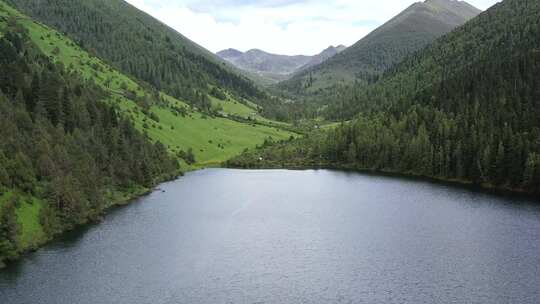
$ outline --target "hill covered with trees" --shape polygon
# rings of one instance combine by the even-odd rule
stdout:
[[[120,114],[118,109],[103,101],[107,95],[99,86],[69,71],[61,64],[53,62],[33,44],[25,27],[19,24],[17,19],[7,15],[0,6],[0,70],[10,72],[0,74],[0,190],[0,261],[15,257],[23,250],[33,246],[64,230],[97,217],[111,204],[149,189],[158,182],[179,174],[178,161],[171,156],[163,145],[152,142],[135,128],[127,118]]]
[[[540,193],[540,80],[537,76],[540,72],[540,2],[529,0],[504,0],[458,29],[442,37],[425,49],[411,56],[389,71],[376,83],[367,87],[359,86],[333,102],[334,117],[350,117],[350,112],[359,112],[352,121],[344,124],[331,131],[314,134],[301,140],[274,145],[247,153],[232,161],[229,165],[246,167],[271,166],[327,166],[355,168],[409,174],[479,184],[490,187],[535,193]]]
[[[159,21],[122,0],[11,0],[7,1],[22,12],[39,21],[66,34],[73,40],[96,56],[105,60],[123,72],[147,83],[172,96],[198,106],[204,106],[214,86],[228,92],[238,100],[248,99],[266,108],[269,116],[277,117],[271,110],[278,108],[279,100],[271,98],[251,81],[243,76],[217,57]]]

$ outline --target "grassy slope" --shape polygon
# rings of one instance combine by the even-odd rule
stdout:
[[[242,152],[246,148],[261,144],[267,136],[276,139],[287,139],[291,134],[280,129],[254,124],[250,125],[219,117],[210,117],[198,112],[191,112],[184,117],[175,114],[166,108],[160,107],[152,107],[152,112],[159,116],[159,122],[146,120],[149,126],[146,130],[151,138],[158,140],[164,144],[174,153],[192,148],[198,160],[194,167],[202,167],[216,165]],[[129,113],[137,128],[143,129],[145,115],[138,113],[136,104],[124,98],[120,98],[120,107]],[[183,104],[169,96],[165,96],[177,107]]]
[[[195,89],[201,92],[207,92],[210,86],[220,86],[235,92],[237,96],[263,97],[264,93],[250,81],[237,69],[158,20],[123,0],[2,0],[35,19],[60,31],[75,41],[80,41],[94,54],[106,60],[125,74],[134,76],[168,92],[178,97],[184,95],[177,90]],[[157,69],[156,73],[148,73],[147,66]],[[190,73],[189,77],[184,78],[185,73]],[[194,80],[187,83],[186,78]],[[263,98],[256,101],[265,102]]]
[[[152,106],[151,111],[159,116],[159,122],[148,119],[135,102],[124,97],[124,89],[132,91],[141,96],[147,93],[143,87],[129,77],[112,68],[100,59],[92,56],[60,33],[32,20],[0,1],[0,17],[17,17],[19,23],[28,29],[31,38],[43,52],[88,79],[92,79],[106,90],[112,93],[110,102],[118,102],[121,110],[133,119],[136,127],[142,131],[146,130],[151,139],[162,142],[174,153],[181,149],[193,148],[197,161],[194,166],[185,168],[190,169],[216,165],[240,153],[245,149],[261,144],[268,136],[278,140],[289,138],[293,133],[273,127],[243,123],[224,118],[212,118],[191,109],[187,117],[174,114],[168,107]],[[20,240],[24,248],[30,248],[43,241],[45,236],[39,221],[39,212],[43,204],[35,198],[17,195],[19,204],[17,212],[22,229]],[[234,100],[226,102],[215,100],[221,102],[225,113],[245,117],[253,114],[255,107],[251,108]],[[132,194],[110,194],[111,202],[123,202],[149,189],[136,189]],[[161,93],[162,97],[171,104],[188,108],[188,104]],[[0,204],[11,198],[13,192],[8,192],[0,196]],[[262,121],[273,122],[260,117],[257,113],[256,117]],[[147,121],[150,129],[145,129],[143,120]],[[0,28],[4,25],[0,19]]]
[[[243,100],[242,102],[235,100],[232,96],[228,95],[228,100],[221,100],[212,96],[209,97],[214,105],[220,105],[223,109],[223,114],[230,115],[234,115],[246,119],[250,118],[254,121],[268,125],[287,128],[291,128],[291,124],[286,122],[272,120],[261,116],[257,109],[258,107],[256,104],[248,100]]]
[[[218,105],[222,107],[224,113],[229,114],[235,115],[246,118],[252,116],[255,112],[258,116],[257,109],[250,107],[235,100],[227,100],[225,101],[211,96],[210,99],[214,105]]]
[[[158,115],[160,123],[152,121],[152,127],[147,131],[152,139],[159,140],[171,147],[171,152],[176,152],[176,146],[184,149],[193,148],[199,162],[198,166],[203,166],[208,163],[215,164],[222,162],[247,148],[253,147],[263,142],[266,137],[271,136],[275,139],[284,139],[290,137],[292,133],[271,127],[246,124],[223,118],[205,119],[202,113],[192,111],[190,120],[173,114],[170,109],[158,106],[152,106],[151,111]],[[92,79],[115,96],[114,101],[120,101],[121,109],[126,110],[140,107],[135,102],[124,97],[124,91],[121,87],[122,82],[126,84],[127,89],[136,92],[138,96],[144,95],[145,89],[127,76],[114,69],[98,58],[92,56],[61,34],[47,27],[21,15],[16,11],[5,6],[4,10],[10,14],[19,16],[20,22],[28,29],[33,40],[44,53],[63,63],[67,67],[71,67],[88,79]],[[256,112],[254,109],[236,101],[221,101],[213,99],[217,103],[221,103],[225,113],[246,117]],[[188,107],[185,103],[162,93],[163,97],[172,104]],[[143,131],[143,116],[134,116],[127,112],[134,120],[137,127]],[[278,127],[280,123],[270,121],[256,114],[255,118],[261,121],[273,123]],[[218,151],[217,142],[226,143],[225,151]]]
[[[42,202],[37,199],[33,198],[29,198],[21,201],[19,206],[17,210],[17,216],[22,226],[21,242],[23,247],[26,248],[35,246],[38,243],[45,237],[42,227],[39,221],[39,214],[42,207]]]

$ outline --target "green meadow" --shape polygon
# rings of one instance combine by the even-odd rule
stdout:
[[[159,141],[167,146],[171,152],[175,153],[192,149],[196,157],[195,167],[217,166],[224,161],[243,152],[246,148],[250,148],[263,143],[265,139],[284,140],[295,134],[276,128],[253,123],[252,124],[242,123],[221,117],[214,117],[195,111],[190,111],[184,116],[175,113],[167,108],[155,106],[150,109],[158,117],[159,121],[148,119],[146,115],[142,114],[137,105],[124,98],[120,98],[116,101],[120,104],[121,109],[128,113],[138,129],[146,131],[151,138]]]

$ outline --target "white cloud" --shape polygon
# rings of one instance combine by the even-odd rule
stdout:
[[[416,1],[412,0],[339,0],[332,1],[316,0],[205,0],[201,1],[185,0],[126,0],[131,4],[155,17],[178,31],[192,40],[213,52],[228,48],[234,48],[244,51],[255,48],[278,54],[315,54],[330,45],[346,44],[351,45],[371,31]],[[498,1],[497,0],[472,0],[468,2],[484,10]]]

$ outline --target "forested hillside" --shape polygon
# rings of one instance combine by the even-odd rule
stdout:
[[[352,46],[328,60],[302,72],[290,79],[279,84],[280,88],[296,95],[308,95],[319,94],[324,90],[339,85],[352,84],[356,82],[362,84],[376,80],[380,74],[410,54],[422,48],[439,37],[449,32],[477,15],[480,11],[464,1],[436,0],[427,0],[423,2],[415,3],[395,17],[375,30]]]
[[[347,96],[335,101],[335,117],[347,117],[352,110],[361,112],[353,121],[331,131],[298,141],[250,152],[230,163],[236,166],[277,166],[308,165],[338,166],[404,173],[480,184],[484,186],[536,193],[540,192],[540,47],[540,2],[533,0],[504,0],[457,30],[441,38],[424,50],[412,56],[386,74],[378,83],[366,88],[359,87]]]
[[[158,182],[178,174],[178,161],[170,156],[165,147],[158,143],[154,144],[144,135],[137,131],[129,120],[119,114],[119,110],[103,101],[108,95],[94,83],[66,70],[64,66],[53,62],[38,49],[30,40],[27,29],[19,24],[17,18],[8,15],[0,2],[0,127],[0,261],[17,256],[21,251],[37,244],[59,232],[96,217],[111,204],[150,188]]]
[[[277,105],[279,101],[270,98],[249,80],[233,70],[217,57],[157,20],[122,0],[8,0],[18,9],[31,17],[65,33],[84,48],[91,51],[95,55],[111,63],[123,72],[143,81],[172,96],[196,105],[204,104],[213,87],[219,87],[231,93],[236,99],[246,98],[265,106]]]

